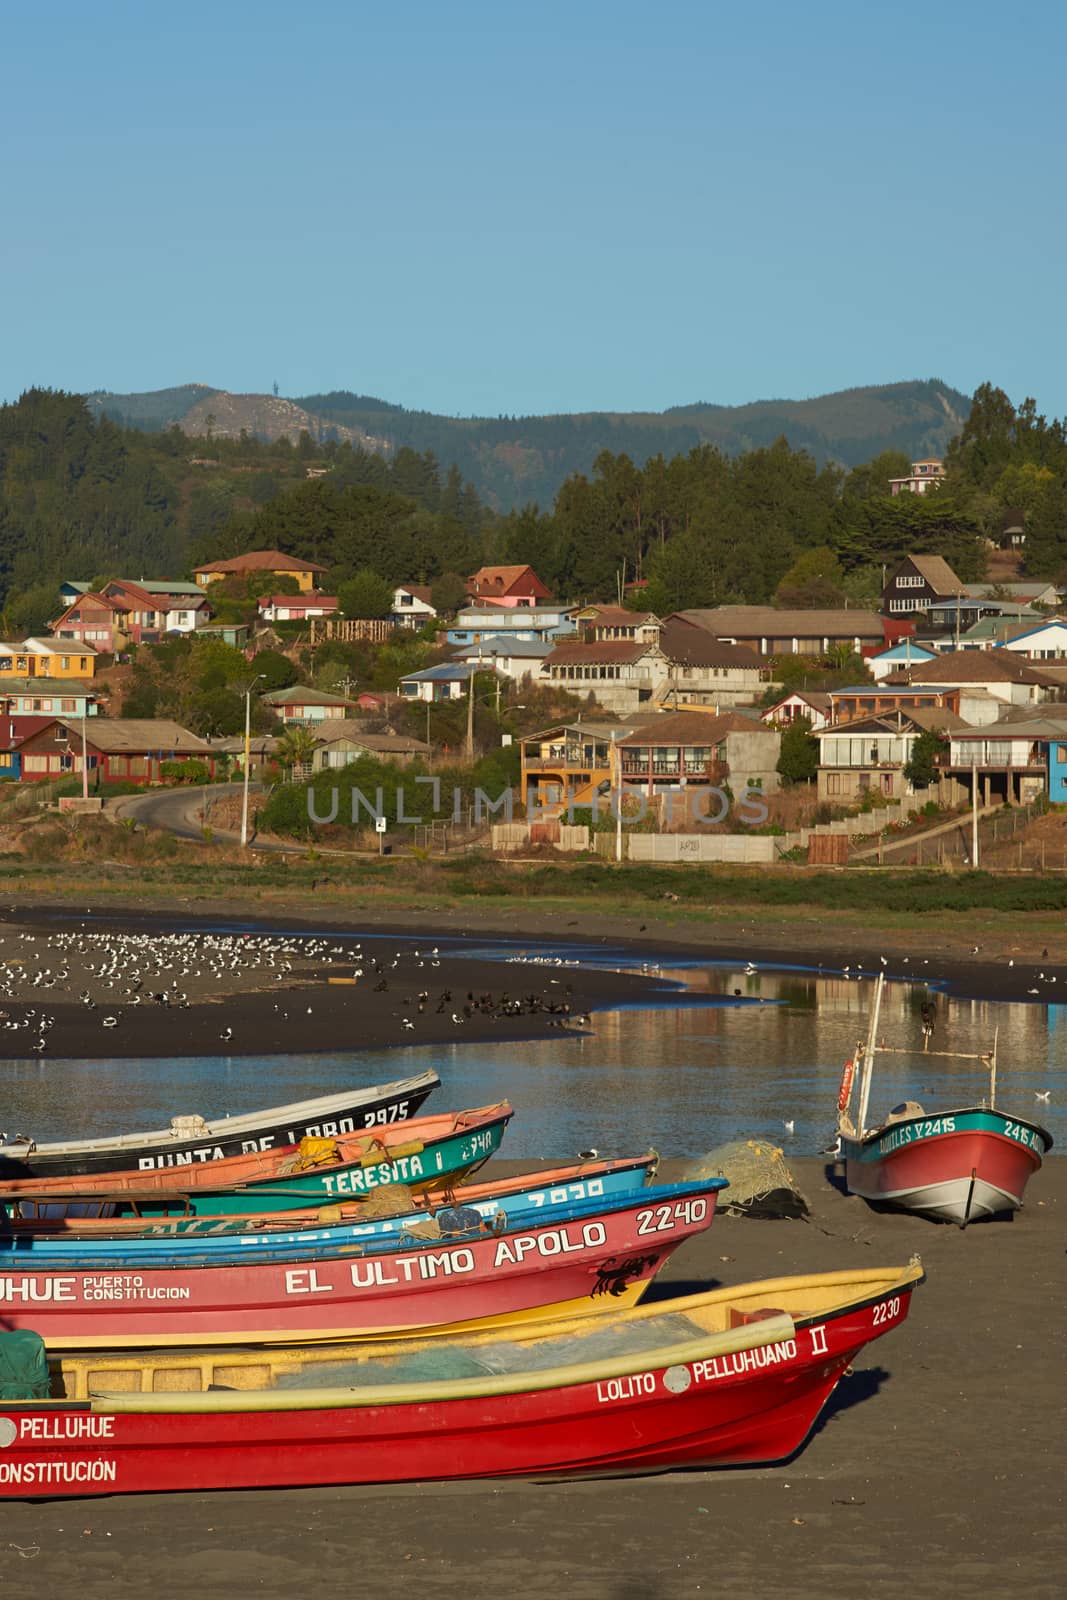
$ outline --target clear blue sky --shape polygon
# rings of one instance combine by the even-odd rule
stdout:
[[[969,392],[987,377],[1056,416],[1065,413],[1064,6],[1041,1],[1017,10],[987,3],[722,5],[716,0],[545,0],[519,7],[504,0],[351,0],[153,3],[0,0],[0,286],[3,292],[0,395],[9,399],[29,384],[128,391],[192,382],[294,395],[341,387],[451,414],[657,408],[700,399],[729,403],[935,375]]]

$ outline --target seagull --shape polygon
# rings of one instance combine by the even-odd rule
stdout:
[[[887,958],[881,955],[879,959],[883,967],[887,965]]]
[[[117,1026],[117,1018],[113,1016],[109,1016],[102,1019],[103,1026],[107,1028],[112,1028]]]
[[[414,1030],[415,1025],[412,1021],[405,1017],[402,1021],[402,1026],[406,1029]]]
[[[232,1027],[228,1027],[220,1034],[220,1038],[223,1042],[227,1042],[232,1039],[232,1034],[233,1032]]]
[[[1050,1103],[1051,1090],[1042,1092],[1035,1091],[1034,1095],[1034,1099],[1040,1103],[1046,1104]]]
[[[583,1150],[578,1152],[580,1160],[594,1160],[598,1159],[599,1153],[597,1148],[593,1147],[587,1150]]]
[[[793,1119],[783,1121],[783,1125],[786,1133],[792,1135],[795,1129],[795,1123]]]
[[[1039,994],[1039,990],[1034,987],[1027,989],[1027,993],[1030,995],[1035,995]]]

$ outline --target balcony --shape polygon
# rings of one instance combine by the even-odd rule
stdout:
[[[706,761],[637,760],[632,757],[621,760],[621,771],[623,778],[646,777],[685,777],[703,778],[711,776],[711,764]]]
[[[598,767],[606,769],[609,761],[607,747],[585,747],[572,746],[560,749],[548,757],[523,756],[523,764],[526,770],[534,772],[538,771],[551,772],[565,769]]]

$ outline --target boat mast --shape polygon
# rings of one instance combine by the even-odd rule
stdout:
[[[862,1138],[866,1129],[869,1100],[876,1048],[877,1030],[885,978],[884,972],[879,972],[876,982],[867,1038],[862,1054],[860,1092],[856,1128],[857,1135]]]

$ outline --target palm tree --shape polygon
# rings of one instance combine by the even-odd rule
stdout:
[[[299,725],[287,729],[277,740],[275,754],[278,761],[289,773],[291,780],[303,775],[303,769],[309,768],[316,748],[316,740],[309,728]]]

